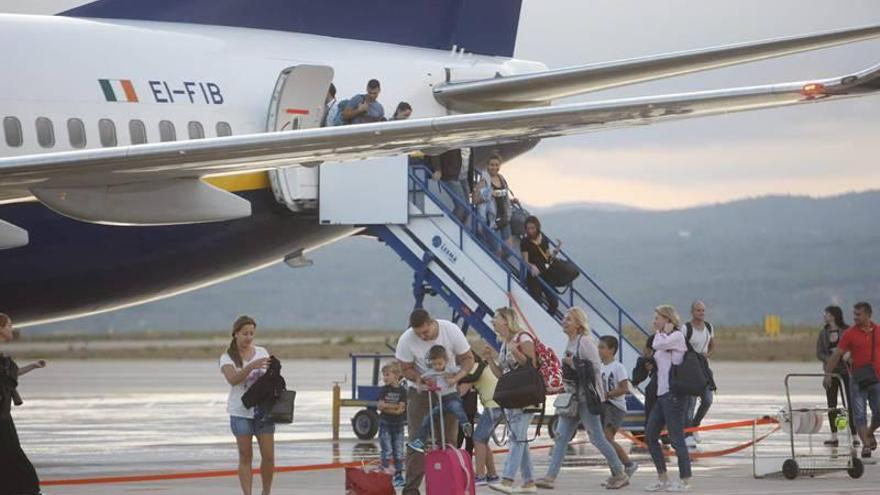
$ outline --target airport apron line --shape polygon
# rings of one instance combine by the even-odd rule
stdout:
[[[49,480],[40,481],[42,486],[109,484],[161,481],[238,476],[238,470],[219,470],[215,471],[204,471],[139,475]],[[773,424],[777,426],[768,433],[756,439],[725,450],[708,452],[690,453],[691,458],[716,457],[741,451],[765,439],[781,428],[777,420],[767,417],[759,419],[716,424],[693,429],[695,431],[705,431],[738,428],[746,426]],[[293,466],[282,466],[274,468],[276,473],[293,472],[306,472],[357,467],[361,467],[371,464],[358,461],[341,463],[333,463]],[[627,438],[637,444],[644,446],[644,442],[627,432],[620,432]],[[530,450],[543,450],[552,448],[554,444],[530,446]],[[506,453],[510,449],[494,449],[493,453]],[[586,439],[569,444],[576,445],[589,443]],[[254,469],[253,473],[258,474],[260,469]]]

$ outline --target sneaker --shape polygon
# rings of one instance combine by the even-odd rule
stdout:
[[[691,491],[691,487],[689,484],[679,481],[670,483],[666,490],[668,492],[687,492]]]
[[[537,494],[538,492],[537,486],[534,483],[527,486],[521,486],[515,489],[512,493],[517,494]]]
[[[488,485],[491,490],[497,491],[503,493],[510,494],[514,493],[514,488],[510,485],[506,485],[503,483],[499,483],[493,484]]]
[[[426,447],[424,443],[421,439],[416,439],[407,443],[407,447],[419,453],[425,453]]]
[[[672,485],[667,481],[658,480],[658,481],[646,487],[644,491],[651,492],[665,492]]]
[[[476,476],[475,477],[475,486],[484,486],[488,485],[487,477],[478,475]]]
[[[405,486],[405,480],[402,474],[403,473],[397,472],[394,476],[392,482],[394,487],[399,488]]]
[[[694,437],[690,436],[685,438],[685,442],[689,450],[695,450],[697,449],[697,445],[695,440]]]
[[[701,443],[702,441],[701,436],[699,432],[696,431],[692,433],[692,436],[697,443]]]
[[[461,427],[462,432],[464,436],[468,438],[472,437],[473,431],[473,425],[470,423],[464,423]]]
[[[861,457],[864,458],[871,458],[872,454],[872,451],[869,446],[864,446],[862,449],[861,453]]]
[[[555,489],[555,483],[553,479],[545,478],[541,478],[534,483],[538,488],[547,489]]]
[[[500,482],[500,477],[497,475],[488,475],[487,474],[486,479],[487,484],[495,484]]]
[[[627,465],[625,465],[625,473],[630,479],[636,473],[639,468],[639,464],[633,461],[634,462],[631,462]]]
[[[611,477],[606,485],[606,489],[619,489],[629,485],[630,481],[628,476],[624,473],[619,473]]]

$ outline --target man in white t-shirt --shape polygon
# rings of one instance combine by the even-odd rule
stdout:
[[[466,376],[473,367],[474,361],[469,344],[460,328],[450,321],[433,319],[425,309],[415,309],[410,316],[410,326],[399,339],[396,350],[396,358],[400,363],[403,376],[408,380],[410,387],[407,393],[407,413],[408,435],[411,442],[417,438],[419,428],[429,411],[427,393],[422,385],[422,375],[431,370],[427,358],[429,350],[435,345],[443,346],[447,353],[448,363],[447,371],[456,374],[448,380],[453,385]],[[406,483],[403,490],[403,495],[419,495],[419,490],[424,474],[424,454],[408,449],[406,461]],[[447,439],[457,438],[458,428],[457,420],[448,414],[444,419],[445,434]]]
[[[692,319],[685,324],[685,334],[691,347],[697,352],[709,359],[714,352],[715,346],[713,335],[714,330],[711,324],[705,320],[706,312],[706,304],[702,301],[698,300],[693,302],[691,309]],[[711,406],[713,401],[713,388],[710,384],[700,398],[700,407],[696,408],[697,397],[691,396],[687,398],[687,422],[686,427],[699,427]],[[699,437],[687,434],[686,442],[691,449],[695,447],[695,439]]]

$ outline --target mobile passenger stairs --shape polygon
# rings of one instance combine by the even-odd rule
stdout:
[[[425,166],[412,166],[404,155],[351,163],[306,163],[274,170],[269,173],[272,189],[280,202],[296,213],[311,216],[317,210],[319,224],[342,226],[341,236],[347,235],[351,226],[364,229],[364,234],[374,236],[392,248],[415,272],[413,288],[417,308],[428,293],[439,295],[453,310],[454,319],[460,321],[465,331],[472,328],[485,340],[499,346],[491,327],[493,309],[510,305],[516,308],[525,324],[545,343],[560,353],[567,345],[560,327],[563,314],[570,307],[579,306],[588,312],[592,332],[598,336],[614,335],[621,341],[618,358],[631,371],[640,355],[640,348],[623,333],[626,328],[636,340],[647,336],[646,332],[604,289],[578,265],[579,277],[562,291],[550,287],[541,279],[544,288],[557,293],[560,310],[551,315],[527,293],[525,283],[528,267],[517,249],[513,249],[480,222],[467,200],[449,192],[444,184],[429,179],[430,173]],[[326,90],[334,76],[332,68],[323,66],[301,65],[289,68],[280,74],[273,93],[266,130],[275,131],[319,127]],[[301,250],[284,258],[289,265],[296,267],[311,264]],[[630,415],[624,426],[642,428],[644,413]],[[628,399],[632,411],[644,411],[641,403],[631,395]],[[454,214],[454,210],[470,212],[463,221]],[[371,399],[358,395],[351,400]],[[574,262],[563,251],[560,256]]]
[[[466,332],[472,328],[485,340],[499,347],[490,323],[495,308],[513,305],[519,313],[524,324],[561,356],[567,342],[560,326],[564,313],[570,307],[579,306],[588,313],[591,329],[596,336],[613,335],[620,341],[618,358],[630,371],[634,367],[644,341],[635,344],[631,339],[647,338],[648,334],[584,269],[577,265],[580,274],[574,282],[563,289],[551,287],[541,280],[542,284],[557,295],[560,307],[553,316],[527,292],[525,281],[528,267],[517,248],[512,248],[481,223],[472,207],[463,199],[447,190],[445,184],[430,179],[430,171],[424,166],[408,166],[408,223],[402,224],[370,225],[366,232],[392,248],[414,271],[413,291],[416,307],[420,307],[426,295],[438,295],[453,309],[453,318],[459,322]],[[627,399],[630,412],[623,427],[632,430],[642,430],[644,423],[644,407],[638,398],[631,395]],[[454,214],[455,209],[470,212],[463,221]],[[561,251],[560,256],[574,262],[565,252]]]

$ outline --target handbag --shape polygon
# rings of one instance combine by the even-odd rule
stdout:
[[[294,416],[294,404],[296,395],[296,391],[284,390],[276,400],[267,408],[266,419],[270,422],[278,424],[292,424]]]
[[[580,358],[580,348],[581,336],[577,341],[577,349],[573,361],[577,375],[577,389],[582,399],[586,404],[588,410],[591,414],[598,415],[602,414],[602,401],[595,384],[595,372],[593,368],[592,362],[586,359]]]
[[[708,369],[708,364],[705,357],[693,349],[689,343],[687,343],[688,350],[685,353],[682,362],[677,365],[671,365],[669,373],[669,383],[670,391],[675,394],[680,395],[700,397],[712,382]]]
[[[547,282],[556,287],[563,287],[569,285],[581,274],[575,264],[570,261],[554,258],[549,264],[547,269],[542,276]]]
[[[555,415],[563,417],[578,417],[578,403],[575,394],[565,392],[557,395],[554,401]]]
[[[503,408],[508,409],[519,409],[546,402],[546,395],[545,386],[543,377],[538,369],[530,363],[512,370],[499,377],[493,397],[493,401]]]
[[[872,351],[870,364],[855,369],[852,373],[852,378],[858,385],[860,389],[864,390],[880,382],[878,379],[874,365],[876,350],[875,342],[876,340],[876,329],[872,333],[871,343]]]
[[[358,467],[347,467],[345,470],[345,490],[346,495],[395,495],[395,490],[392,483],[392,479],[391,475],[382,471],[368,471],[364,468]]]
[[[512,204],[512,209],[509,223],[511,228],[511,232],[513,236],[518,238],[523,236],[525,233],[525,223],[527,218],[532,214],[517,203]]]

